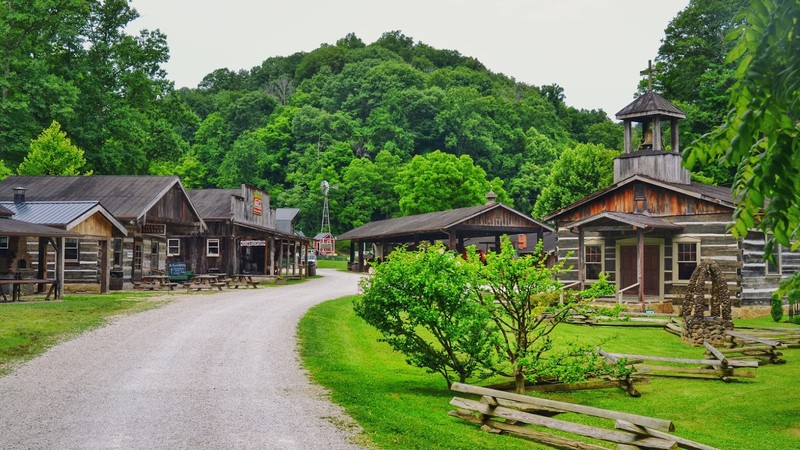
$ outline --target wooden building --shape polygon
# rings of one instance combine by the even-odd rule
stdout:
[[[321,232],[314,236],[313,241],[313,246],[316,253],[320,255],[334,255],[336,251],[335,246],[336,239],[334,235],[328,232]]]
[[[75,238],[80,235],[76,233],[47,226],[14,219],[14,212],[0,204],[0,279],[12,283],[28,283],[27,279],[46,280],[48,276],[44,269],[47,265],[40,265],[34,274],[30,274],[27,262],[27,244],[30,239],[38,240],[39,257],[42,261],[52,255],[54,298],[61,299],[63,295],[65,258],[64,251],[65,240],[69,238]],[[5,293],[14,287],[10,284],[2,287]],[[43,289],[44,285],[40,284],[39,287]]]
[[[396,247],[400,245],[414,246],[423,241],[442,241],[449,249],[461,252],[465,247],[465,241],[470,238],[489,237],[494,238],[494,247],[499,248],[500,236],[534,233],[540,241],[545,232],[554,231],[550,227],[533,219],[526,215],[490,198],[488,203],[484,205],[469,207],[371,222],[340,235],[338,239],[351,240],[350,268],[357,271],[364,271],[369,258],[383,259]],[[365,256],[366,252],[372,253],[369,257]]]
[[[0,201],[13,201],[13,188],[25,188],[28,201],[96,201],[103,205],[117,221],[125,226],[127,236],[114,238],[109,257],[112,267],[121,274],[128,286],[134,281],[140,280],[143,275],[165,271],[169,262],[183,258],[182,249],[169,247],[168,240],[172,235],[183,236],[202,233],[206,228],[205,224],[191,202],[178,177],[172,176],[12,176],[0,182]]]
[[[114,238],[124,238],[127,234],[125,227],[114,218],[98,201],[66,201],[36,202],[26,201],[25,189],[17,188],[13,202],[0,202],[1,205],[11,211],[16,219],[29,223],[43,225],[76,233],[75,237],[64,238],[64,286],[66,290],[106,292],[109,288],[110,260],[110,244]],[[40,239],[33,236],[27,240],[26,250],[27,260],[20,259],[20,263],[26,267],[18,267],[18,273],[32,275],[38,273],[49,278],[55,278],[55,256],[39,252]]]
[[[735,207],[730,188],[713,186],[692,182],[689,171],[682,167],[678,138],[679,121],[685,114],[657,93],[647,92],[617,113],[616,118],[623,120],[625,136],[625,152],[614,160],[614,184],[543,218],[557,225],[557,256],[574,268],[563,280],[567,285],[582,286],[597,280],[600,273],[606,273],[616,286],[619,297],[641,302],[643,309],[647,301],[680,300],[684,295],[690,276],[701,260],[707,258],[715,260],[725,274],[729,288],[743,304],[766,304],[782,278],[796,271],[800,265],[798,254],[779,248],[776,264],[768,264],[763,260],[764,236],[753,231],[745,240],[737,240],[728,232]],[[632,143],[632,124],[641,122],[644,139],[638,144]]]
[[[187,250],[184,257],[188,265],[196,271],[236,274],[305,276],[305,265],[300,262],[307,257],[309,249],[309,239],[278,230],[276,222],[276,211],[270,208],[270,198],[268,193],[248,185],[242,185],[240,189],[201,189],[188,191],[190,199],[207,225],[207,231],[200,236],[192,235],[180,237],[183,245]]]

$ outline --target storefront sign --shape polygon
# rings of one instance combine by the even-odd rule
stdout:
[[[141,229],[143,234],[162,235],[166,234],[166,224],[142,224]]]
[[[262,195],[259,191],[254,193],[253,204],[253,214],[256,215],[262,215],[263,207],[263,200]]]
[[[245,247],[266,246],[266,241],[264,240],[243,240],[241,241],[240,242],[240,246]]]

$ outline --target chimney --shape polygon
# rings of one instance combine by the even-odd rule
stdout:
[[[22,187],[15,187],[17,188],[13,188],[14,196],[14,201],[15,205],[25,204],[25,194],[26,188]]]
[[[490,191],[486,194],[487,204],[492,204],[496,203],[497,198],[497,194],[495,194],[490,188]]]

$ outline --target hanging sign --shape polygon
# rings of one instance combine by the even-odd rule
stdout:
[[[256,215],[262,215],[263,207],[263,200],[262,195],[259,191],[254,193],[253,204],[253,214]]]
[[[244,240],[240,241],[240,247],[245,247],[266,246],[266,241],[264,240]]]

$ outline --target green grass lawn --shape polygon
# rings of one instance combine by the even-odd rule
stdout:
[[[342,271],[347,271],[347,260],[339,260],[317,259],[317,267],[323,269],[334,269]]]
[[[100,295],[66,295],[63,301],[51,302],[42,302],[8,303],[0,304],[0,376],[6,374],[15,364],[40,354],[56,343],[85,331],[105,324],[112,315],[138,312],[158,306],[161,302],[146,299],[154,294],[142,293],[113,293]]]
[[[449,401],[453,396],[440,376],[407,365],[401,355],[392,351],[386,344],[377,342],[378,333],[353,314],[352,297],[323,303],[312,309],[301,321],[299,331],[303,361],[315,380],[330,390],[333,401],[341,405],[364,428],[366,438],[380,448],[427,449],[496,448],[500,449],[545,448],[519,438],[491,435],[481,431],[476,426],[448,416]],[[731,383],[719,381],[653,378],[651,383],[636,385],[643,395],[639,398],[631,398],[618,388],[547,395],[555,399],[671,420],[675,423],[677,435],[724,449],[787,449],[800,447],[800,350],[791,349],[784,352],[787,365],[763,365],[756,370],[757,378]],[[678,357],[702,358],[704,350],[682,344],[680,338],[657,328],[629,328],[562,325],[556,331],[556,338],[601,345],[609,351]],[[746,320],[746,325],[777,326],[766,318]]]

